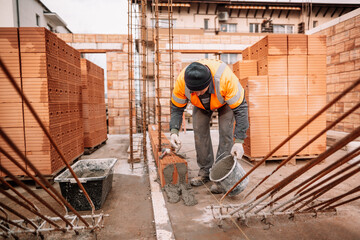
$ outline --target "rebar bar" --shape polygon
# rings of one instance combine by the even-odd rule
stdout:
[[[168,0],[168,6],[167,4],[168,10],[168,24],[169,28],[168,32],[169,50],[170,68],[170,97],[172,93],[174,86],[174,71],[173,66],[174,62],[173,55],[173,11],[172,0]],[[171,97],[170,99],[170,106],[171,104]],[[170,110],[171,112],[171,107]]]
[[[245,198],[251,194],[258,187],[278,170],[294,157],[300,152],[312,143],[317,139],[324,134],[330,129],[334,127],[334,126],[352,113],[357,109],[360,107],[360,102],[346,112],[341,116],[330,124],[317,134],[310,140],[307,142],[292,154],[281,162],[271,173],[266,176],[258,183],[246,194],[244,198]]]
[[[315,194],[312,198],[304,203],[299,207],[294,210],[295,211],[297,212],[308,204],[312,202],[327,192],[331,189],[333,189],[333,188],[341,183],[359,172],[360,172],[360,168],[357,168],[345,175],[324,186],[318,190],[319,192]],[[298,201],[301,202],[303,201]]]
[[[1,207],[6,210],[22,219],[27,223],[34,227],[34,229],[37,229],[37,227],[33,222],[23,215],[17,211],[10,207],[0,202],[0,207]],[[57,226],[56,224],[55,226]],[[59,228],[58,226],[57,228]]]
[[[40,126],[54,148],[76,181],[78,185],[84,194],[92,208],[92,215],[94,212],[95,208],[88,194],[81,183],[73,170],[67,161],[57,145],[53,139],[38,115],[27,98],[22,92],[21,90],[17,85],[17,83],[4,64],[0,57],[0,67],[3,71],[17,92],[22,98],[28,108]],[[2,130],[0,132],[5,141],[13,148],[18,155],[35,173],[45,185],[49,187],[57,196],[70,210],[74,212],[84,224],[88,226],[88,224],[79,214],[52,186],[43,176],[35,166],[29,161],[26,158],[12,141],[6,136]]]
[[[25,230],[29,229],[22,226],[11,220],[4,217],[0,216],[0,220],[1,220],[8,223],[13,225],[18,228]]]
[[[159,39],[159,0],[155,0],[155,33],[156,43],[155,41],[156,49],[156,68],[157,66],[156,73],[156,90],[157,106],[157,110],[158,130],[158,147],[157,152],[161,152],[162,141],[161,140],[161,130],[162,132],[161,125],[161,113],[160,92],[160,60]]]
[[[269,205],[274,203],[286,196],[300,187],[308,182],[312,179],[320,179],[315,177],[319,176],[319,174],[323,174],[323,173],[327,174],[339,167],[358,155],[356,152],[358,149],[347,154],[329,166],[333,166],[330,168],[326,168],[315,174],[306,180],[297,185],[270,202]],[[297,192],[294,197],[287,201],[286,204],[284,202],[281,207],[280,205],[273,209],[271,211],[275,211],[280,208],[293,201],[317,187],[321,185],[332,178],[333,176],[337,176],[352,167],[353,166],[349,166],[341,170],[330,177],[322,181],[311,188],[306,190],[306,192]],[[342,164],[337,164],[340,163]]]
[[[265,200],[269,197],[274,195],[298,177],[335,152],[346,145],[346,144],[355,139],[360,135],[360,126],[352,132],[340,140],[333,146],[321,154],[316,158],[312,159],[311,161],[304,166],[293,173],[278,183],[272,186],[257,196],[246,204],[246,206],[250,206],[250,210],[252,209]],[[256,211],[258,212],[274,203],[277,199],[271,201],[259,209]],[[283,198],[291,192],[289,191],[282,195]],[[240,211],[241,209],[236,210]],[[253,203],[256,202],[256,204]],[[244,210],[247,211],[249,210]]]
[[[30,201],[18,191],[6,181],[2,178],[4,177],[0,177],[0,180],[3,185],[7,187],[12,191],[24,201],[35,210],[39,212],[40,212],[40,209],[34,204]],[[0,152],[2,152],[1,147],[0,148]]]
[[[355,197],[345,201],[339,203],[328,207],[329,208],[327,208],[323,210],[333,209],[337,207],[348,203],[356,200],[360,199],[360,196],[356,196],[358,197]]]
[[[133,148],[133,104],[132,97],[133,99],[132,92],[132,82],[133,74],[132,70],[133,66],[133,51],[132,53],[133,46],[132,25],[132,0],[128,0],[128,82],[129,90],[128,94],[129,100],[129,138],[130,156],[130,160],[132,170],[133,168],[133,163],[134,159],[133,154],[134,153]]]
[[[355,166],[355,164],[351,164],[351,165],[343,169],[332,175],[303,192],[295,196],[295,197],[297,200],[290,205],[285,208],[284,211],[292,207],[306,199],[319,193],[323,191],[330,185],[328,183],[325,187],[321,187],[321,188],[314,191],[313,190],[327,182],[331,180]],[[356,173],[355,171],[354,175]],[[308,195],[305,194],[309,193],[308,194]]]
[[[143,139],[142,143],[143,147],[143,156],[145,163],[147,160],[146,137],[147,125],[147,117],[146,119],[147,114],[146,93],[147,89],[146,82],[147,77],[146,73],[147,65],[146,51],[147,53],[146,34],[147,30],[146,25],[146,20],[147,0],[141,0],[141,32],[142,54],[142,86],[143,86],[142,93],[142,108],[143,112],[142,117]]]
[[[327,200],[327,201],[322,202],[318,204],[316,204],[308,208],[303,210],[303,212],[309,211],[317,207],[321,206],[323,206],[318,209],[320,211],[324,209],[333,203],[340,200],[341,199],[347,196],[360,191],[360,186],[358,186],[354,188],[345,193]]]
[[[33,107],[27,98],[23,93],[19,87],[18,87],[16,82],[4,64],[1,58],[0,59],[0,66],[3,71],[15,89],[22,98],[28,108],[37,122],[40,126],[47,137],[51,144],[59,155],[61,159],[66,166],[69,170],[72,175],[80,188],[83,192],[89,203],[92,209],[92,213],[94,214],[95,209],[94,205],[87,192],[71,167],[67,161],[57,145],[53,139]],[[32,169],[44,183],[48,183],[46,180],[36,168],[30,163],[29,165]]]
[[[17,199],[13,196],[8,193],[4,190],[0,188],[0,192],[9,199],[11,200],[20,206],[38,216],[46,221],[51,224],[58,228],[60,228],[61,227],[49,219],[44,215],[37,211],[33,209],[29,208],[28,207],[27,205]],[[58,214],[55,215],[61,216],[62,220],[71,226],[73,226],[71,223],[58,213]],[[36,198],[37,200],[39,199],[37,198]]]
[[[325,175],[332,171],[338,167],[346,163],[352,159],[356,157],[360,154],[360,147],[357,148],[343,157],[333,163],[324,169],[314,175],[310,178],[305,181],[304,183],[309,182],[299,190],[298,191],[296,194],[298,194],[302,192],[312,184],[316,181],[321,178]]]
[[[24,167],[19,163],[8,153],[1,147],[0,148],[0,152],[4,154],[10,161],[20,169],[37,184],[43,189],[56,201],[64,208],[66,214],[67,214],[67,210],[63,203],[51,192],[50,192],[46,186],[45,186],[34,176]],[[23,159],[23,157],[25,158],[27,157],[23,155],[23,156],[19,157]],[[20,193],[20,197],[22,197],[23,199],[23,197]],[[30,160],[26,160],[24,161],[28,161]],[[15,188],[14,191],[16,191]]]
[[[25,190],[31,195],[35,198],[52,212],[56,215],[62,218],[65,222],[71,226],[71,223],[69,222],[57,211],[48,203],[42,198],[33,191],[22,182],[17,179],[16,176],[11,173],[5,168],[0,164],[0,171],[1,171],[14,181],[14,182],[20,186]],[[15,198],[16,202],[20,205],[21,202],[19,201]],[[5,192],[1,192],[5,195],[8,194]],[[32,208],[28,208],[29,210]],[[4,191],[2,190],[0,190],[0,191]]]
[[[295,136],[308,125],[329,108],[346,94],[356,87],[356,86],[360,84],[360,78],[359,78],[352,84],[332,100],[321,109],[309,119],[290,135],[285,139],[276,147],[271,151],[260,161],[251,169],[231,188],[224,194],[220,200],[221,203],[227,195],[235,188],[248,176],[256,169],[262,164],[279,149],[287,142]]]

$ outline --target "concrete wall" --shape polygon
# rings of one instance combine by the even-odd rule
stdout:
[[[316,34],[327,35],[327,101],[329,102],[347,87],[360,78],[360,8],[323,26],[320,26],[309,33]],[[327,123],[329,124],[358,103],[360,100],[360,87],[358,86],[327,111]],[[350,132],[360,125],[360,111],[359,109],[338,124],[336,126],[333,130],[341,132]]]

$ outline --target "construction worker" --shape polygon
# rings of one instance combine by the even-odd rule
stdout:
[[[238,79],[227,65],[223,62],[219,60],[209,59],[204,59],[192,63],[181,71],[176,81],[171,100],[171,119],[170,124],[171,136],[171,145],[178,151],[181,147],[181,142],[179,138],[179,131],[182,121],[182,116],[189,100],[194,105],[193,112],[193,124],[197,163],[200,168],[198,176],[191,179],[190,183],[194,186],[200,186],[209,181],[209,171],[214,162],[213,149],[210,134],[210,122],[213,111],[217,110],[219,117],[219,144],[216,156],[216,161],[230,154],[241,160],[244,153],[243,144],[248,126],[248,107],[244,97],[244,90],[240,84]],[[220,184],[213,184],[210,189],[212,193],[224,193],[225,191]],[[236,123],[233,129],[234,119]]]

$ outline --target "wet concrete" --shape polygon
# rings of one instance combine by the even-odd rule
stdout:
[[[210,173],[211,179],[216,180],[222,179],[225,176],[229,173],[232,168],[234,164],[234,161],[232,156],[227,156],[227,157],[220,160],[213,166]]]
[[[185,206],[193,206],[197,204],[198,202],[195,197],[194,195],[188,188],[185,184],[180,184],[180,187],[179,185],[181,192],[181,197],[183,201]]]
[[[165,180],[165,183],[164,190],[166,194],[168,202],[171,203],[175,203],[179,202],[181,198],[185,206],[193,206],[197,204],[197,201],[193,193],[190,191],[191,187],[190,185],[186,183],[187,166],[183,163],[176,163],[176,167],[178,172],[179,177],[178,184],[172,184],[173,177],[174,171],[174,166],[175,165],[171,164],[165,167],[163,171]]]

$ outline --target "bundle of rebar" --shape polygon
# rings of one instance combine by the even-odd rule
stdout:
[[[1,221],[0,226],[1,231],[0,235],[10,237],[16,238],[18,233],[31,233],[38,234],[55,230],[64,232],[72,230],[75,231],[81,229],[89,229],[94,230],[103,227],[103,220],[104,214],[94,214],[94,205],[84,187],[69,164],[66,160],[61,150],[52,137],[27,97],[23,93],[21,89],[17,84],[16,81],[0,58],[0,67],[16,91],[21,97],[29,110],[47,137],[53,148],[58,154],[70,172],[89,203],[92,210],[91,215],[80,215],[69,203],[52,185],[31,161],[22,152],[9,135],[4,130],[0,125],[0,134],[1,138],[8,146],[11,152],[6,150],[4,146],[0,146],[0,152],[16,166],[23,171],[25,175],[43,189],[50,198],[56,202],[65,212],[58,211],[54,205],[38,194],[21,181],[18,176],[12,173],[12,170],[5,166],[0,162],[0,171],[8,178],[15,183],[33,198],[30,199],[7,182],[4,177],[0,177],[0,180],[3,186],[8,187],[12,194],[5,190],[0,189],[0,191],[8,202],[6,204],[0,201],[0,211],[5,216],[0,216]],[[53,216],[49,216],[41,212],[45,210],[50,211]],[[73,212],[73,215],[69,215],[67,209]],[[40,203],[38,206],[34,204],[34,200]],[[14,217],[19,218],[14,221]],[[10,153],[15,153],[15,156]]]
[[[322,130],[292,154],[285,159],[273,170],[252,187],[246,194],[243,199],[254,196],[248,201],[230,206],[221,204],[231,191],[247,177],[254,172],[275,152],[322,114],[328,109],[360,84],[360,79],[357,79],[341,93],[333,99],[302,125],[285,139],[252,168],[235,184],[223,195],[220,201],[220,206],[210,206],[209,209],[218,210],[218,213],[214,213],[214,217],[220,219],[231,218],[235,216],[245,219],[250,216],[263,215],[274,215],[304,213],[334,211],[336,207],[358,200],[359,196],[360,186],[355,186],[336,196],[329,194],[330,198],[325,200],[318,199],[336,188],[336,187],[355,176],[360,172],[359,164],[360,160],[352,160],[360,155],[360,147],[358,147],[335,160],[330,164],[314,174],[310,175],[310,170],[324,161],[346,145],[360,136],[360,125],[350,133],[338,141],[332,146],[280,181],[268,187],[263,191],[255,195],[253,194],[261,185],[301,151],[344,119],[356,111],[360,106],[360,102],[357,103],[334,121]],[[300,175],[306,178],[294,186],[295,181],[299,179]],[[287,187],[291,186],[289,190],[282,191]],[[281,193],[280,197],[274,195]]]

